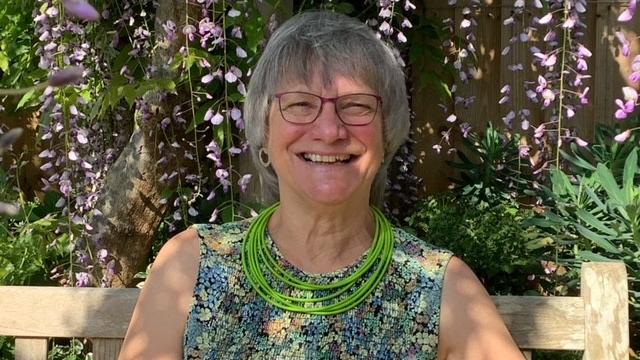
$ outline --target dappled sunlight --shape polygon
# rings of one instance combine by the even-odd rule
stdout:
[[[603,36],[602,41],[608,42],[609,46],[609,51],[613,59],[618,65],[618,70],[620,77],[626,86],[630,86],[638,89],[638,84],[630,81],[629,77],[633,71],[631,67],[633,61],[636,55],[640,54],[640,41],[636,32],[627,29],[621,31],[629,42],[630,53],[629,56],[625,56],[621,50],[620,44],[615,35]]]

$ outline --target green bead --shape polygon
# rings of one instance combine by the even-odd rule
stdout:
[[[376,229],[372,246],[363,262],[355,272],[346,278],[327,284],[317,284],[303,281],[287,270],[273,258],[266,241],[266,232],[269,219],[279,206],[279,202],[259,213],[250,226],[242,245],[242,263],[243,269],[251,285],[257,293],[268,302],[277,307],[288,311],[320,315],[334,315],[348,311],[359,305],[372,293],[382,280],[390,265],[393,253],[394,239],[392,226],[379,209],[372,207],[376,225]],[[285,295],[276,290],[268,281],[265,276],[267,272],[282,285],[294,289],[306,291],[333,291],[328,295],[317,297],[313,296],[305,298],[294,297]],[[370,273],[369,277],[359,288],[355,289],[355,285],[366,273]],[[341,299],[337,299],[349,290],[353,290],[351,294]]]

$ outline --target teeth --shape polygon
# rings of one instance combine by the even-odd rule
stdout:
[[[344,161],[348,160],[351,156],[352,155],[326,155],[312,154],[307,153],[303,154],[304,158],[313,162],[330,163],[334,163],[338,161]]]

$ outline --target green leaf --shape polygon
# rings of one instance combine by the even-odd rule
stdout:
[[[606,206],[591,187],[585,187],[585,192],[589,198],[590,199],[597,205],[597,210],[602,211],[607,211]]]
[[[624,195],[618,186],[610,170],[604,165],[600,163],[597,167],[596,173],[599,179],[601,184],[609,196],[617,205],[622,206],[625,204]]]
[[[30,90],[22,96],[22,97],[16,106],[16,110],[20,109],[30,102],[34,97],[35,99],[35,90],[31,89],[33,90]]]
[[[608,240],[604,237],[590,230],[579,224],[575,225],[579,233],[587,239],[592,241],[596,245],[607,251],[612,253],[619,254],[621,251],[616,247]]]
[[[551,172],[552,191],[558,195],[569,195],[575,198],[575,190],[573,185],[566,174],[562,171],[554,168]]]
[[[9,58],[4,52],[0,52],[0,70],[4,71],[2,72],[7,72],[9,68]]]
[[[134,86],[135,85],[129,84],[127,85],[121,86],[118,90],[118,95],[122,96],[131,108],[134,104],[137,97],[136,90]]]
[[[637,165],[638,161],[637,148],[634,148],[627,158],[625,162],[623,173],[623,189],[627,202],[631,202],[634,185],[634,179],[638,168]]]
[[[583,209],[578,209],[575,214],[586,223],[591,226],[610,236],[616,236],[617,234],[615,231],[606,226],[603,222],[598,219],[591,213]]]
[[[337,12],[348,15],[352,14],[355,10],[354,6],[351,4],[347,2],[343,2],[336,5],[335,9],[336,11]]]
[[[215,131],[216,133],[215,137],[218,144],[224,144],[225,136],[225,132],[223,124],[220,124],[222,125],[216,127]]]
[[[617,260],[615,260],[608,258],[599,254],[594,253],[590,251],[581,251],[578,253],[578,257],[585,260],[596,262],[613,262]]]
[[[564,158],[570,162],[574,165],[583,169],[591,171],[595,171],[597,169],[594,166],[585,160],[579,157],[575,157],[566,153],[565,151],[561,150],[560,151],[560,152],[563,158]]]
[[[548,246],[554,243],[553,239],[550,237],[543,237],[545,238],[540,238],[529,241],[525,244],[525,245],[528,250],[534,250]]]

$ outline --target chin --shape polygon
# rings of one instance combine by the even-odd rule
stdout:
[[[326,206],[336,206],[356,202],[360,199],[368,200],[368,198],[362,196],[358,196],[357,192],[354,189],[342,188],[338,186],[323,186],[323,187],[311,189],[306,189],[305,194],[308,199],[315,203]]]

